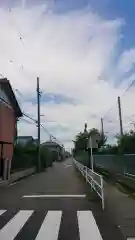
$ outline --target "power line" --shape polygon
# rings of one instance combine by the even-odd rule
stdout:
[[[47,132],[49,136],[55,140],[56,140],[61,144],[59,140],[50,133],[42,124],[39,125]]]
[[[125,90],[121,96],[121,99],[123,97],[128,90],[132,87],[135,82],[135,80],[133,80]],[[103,117],[104,118],[112,109],[114,109],[112,108],[116,105],[113,105],[105,114]],[[118,102],[114,103],[116,104]]]
[[[130,85],[129,83],[129,85],[121,96],[121,99],[123,97],[128,90],[132,87],[135,82],[135,81],[134,79],[131,83]]]
[[[22,118],[20,118],[20,120],[25,122],[29,124],[33,124],[35,123],[31,122],[26,119]]]
[[[50,133],[41,123],[40,125],[48,134],[48,135],[59,142],[59,140]],[[37,120],[34,119],[27,114],[23,112],[23,115],[36,122],[37,124]],[[24,97],[24,96],[20,90],[16,89],[15,90],[20,94],[21,94],[22,97]],[[39,93],[41,94],[42,92]],[[54,122],[55,122],[55,121],[54,120]],[[40,96],[41,96],[41,95],[40,95]]]
[[[37,125],[38,121],[37,120],[29,115],[23,111],[22,113],[23,115],[24,116],[35,122]],[[59,142],[59,140],[50,133],[40,122],[40,126],[48,133],[48,135]],[[5,103],[9,106],[12,107],[12,105],[7,102],[7,101],[0,97],[0,100]]]
[[[36,123],[37,123],[37,120],[33,118],[27,114],[23,112],[23,116],[25,116],[30,119]]]
[[[117,103],[117,101],[104,115],[102,118],[104,119],[104,118],[114,107]]]
[[[11,16],[11,18],[10,22],[12,22],[12,23],[15,28],[20,41],[23,46],[24,46],[24,44],[22,40],[24,39],[18,30],[17,30],[15,25],[13,21],[13,17]],[[9,10],[10,16],[12,13],[12,8],[9,8]]]

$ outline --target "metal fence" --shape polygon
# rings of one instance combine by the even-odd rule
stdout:
[[[116,155],[94,155],[94,162],[97,167],[102,167],[106,169],[114,172],[118,172],[123,174],[125,172],[135,175],[135,155],[133,154],[127,154],[123,155],[120,155],[122,156]]]
[[[117,155],[103,155],[105,154],[99,155],[99,154],[97,155],[93,155],[94,162],[94,166],[103,168],[109,171],[116,172],[118,172],[124,174],[124,172],[128,173],[129,174],[135,175],[135,154],[131,154]],[[81,152],[79,152],[77,156],[76,154],[76,160],[88,167],[89,165],[90,167],[90,158],[88,158],[88,153],[83,151]]]
[[[74,163],[83,176],[85,177],[86,181],[87,182],[91,185],[91,189],[92,187],[101,199],[102,203],[102,207],[104,211],[104,190],[103,181],[103,177],[90,169],[85,166],[74,159]]]

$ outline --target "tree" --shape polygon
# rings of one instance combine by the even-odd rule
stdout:
[[[118,147],[119,146],[115,145],[106,144],[102,149],[101,147],[99,154],[117,154],[118,152]]]
[[[94,128],[91,129],[87,132],[80,132],[80,133],[76,135],[76,138],[74,142],[75,145],[75,149],[76,151],[81,150],[86,150],[87,148],[88,139],[89,137],[92,133],[97,134],[99,135],[101,140],[100,141],[98,144],[99,148],[104,145],[107,139],[106,136],[102,136],[102,135],[99,131],[98,129]]]
[[[14,153],[12,161],[12,169],[10,170],[14,171],[17,170],[17,171],[21,169],[25,169],[33,167],[37,167],[38,157],[37,147],[35,144],[29,143],[27,145],[23,146],[20,144],[16,144],[14,149]],[[40,146],[40,155],[41,165],[42,169],[44,169],[48,167],[48,166],[52,166],[53,159],[53,155],[51,151],[47,148]]]
[[[130,131],[123,134],[123,136],[118,135],[116,136],[117,140],[118,148],[124,153],[135,153],[135,131],[131,130]]]
[[[100,141],[98,143],[98,147],[100,148],[105,145],[106,141],[107,141],[107,137],[106,136],[101,134],[98,129],[94,128],[92,128],[89,132],[89,137],[91,133],[92,134],[93,133],[99,135],[100,137]]]
[[[76,135],[76,138],[74,142],[75,144],[75,148],[76,152],[78,150],[86,150],[87,146],[87,144],[88,134],[80,132],[80,133]]]

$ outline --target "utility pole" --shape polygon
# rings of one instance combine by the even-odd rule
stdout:
[[[103,147],[104,145],[104,127],[103,118],[101,118],[101,143]]]
[[[37,77],[37,112],[38,118],[37,122],[38,132],[38,142],[37,146],[38,154],[38,170],[39,172],[41,168],[40,153],[40,94],[39,81],[39,77]]]
[[[101,118],[101,132],[103,138],[104,136],[104,131],[103,118]]]
[[[118,106],[119,116],[120,130],[120,134],[122,138],[123,135],[123,130],[122,117],[121,104],[120,97],[118,97]]]

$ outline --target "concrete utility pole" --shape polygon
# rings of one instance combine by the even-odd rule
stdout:
[[[103,118],[101,118],[101,132],[103,138],[104,136],[104,131]]]
[[[40,94],[39,81],[39,77],[37,77],[37,112],[38,118],[37,122],[38,132],[38,142],[37,146],[38,154],[38,170],[39,172],[41,168],[40,153]]]
[[[120,130],[120,135],[123,136],[123,129],[122,118],[121,105],[120,97],[118,97],[118,106],[119,116]]]

